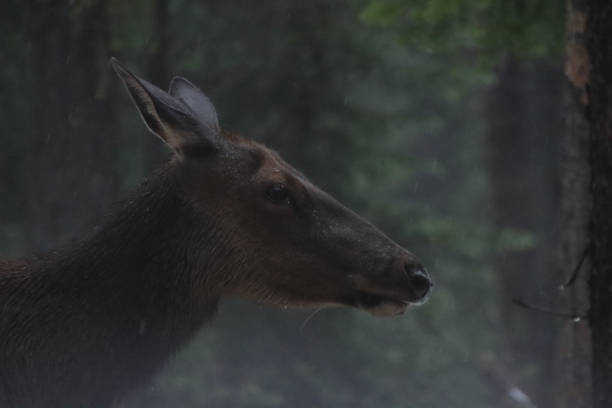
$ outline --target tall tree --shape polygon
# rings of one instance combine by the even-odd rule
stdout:
[[[30,141],[32,148],[28,160],[29,178],[26,183],[29,248],[35,250],[46,249],[73,236],[96,216],[100,216],[114,196],[114,189],[120,184],[111,182],[112,164],[109,153],[114,150],[110,104],[104,102],[108,53],[108,26],[106,0],[97,0],[77,7],[64,2],[43,2],[31,28],[35,41],[36,84],[31,99],[38,101],[35,106],[37,119],[34,124]],[[85,179],[80,172],[74,172],[74,168],[86,169],[88,175]]]
[[[152,34],[155,38],[149,58],[149,78],[152,83],[157,84],[163,88],[169,83],[170,78],[168,56],[171,40],[169,26],[170,20],[168,0],[155,0],[152,5]],[[142,139],[145,146],[144,169],[145,173],[149,172],[158,165],[164,147],[156,140],[146,137]]]
[[[553,241],[558,223],[558,177],[559,149],[554,137],[561,132],[561,76],[557,69],[542,61],[528,62],[509,55],[501,64],[495,85],[489,91],[487,109],[487,150],[493,225],[497,232],[494,266],[499,282],[499,306],[506,331],[506,363],[520,380],[519,382],[541,406],[552,406],[550,388],[552,368],[558,357],[554,347],[549,346],[557,342],[557,322],[549,317],[535,313],[527,314],[513,303],[515,297],[542,300],[541,291],[560,277],[554,275]],[[527,338],[523,334],[526,330],[535,334]]]
[[[489,181],[490,225],[496,237],[487,251],[494,254],[492,264],[498,284],[500,324],[504,331],[502,350],[511,373],[529,392],[539,405],[548,406],[552,398],[550,374],[557,358],[553,344],[557,343],[555,324],[550,318],[520,310],[512,302],[514,297],[542,299],[542,288],[552,288],[560,278],[554,268],[553,241],[558,223],[558,145],[553,137],[561,132],[561,76],[557,64],[562,32],[562,11],[554,1],[540,0],[527,2],[490,0],[472,3],[468,6],[457,0],[440,0],[425,2],[402,0],[370,0],[363,14],[369,20],[395,28],[403,40],[445,55],[468,54],[478,56],[478,66],[471,60],[457,69],[466,82],[473,70],[492,77],[493,82],[484,99],[486,166]],[[520,335],[526,331],[537,333],[527,338]],[[553,303],[552,296],[543,300]]]
[[[570,0],[568,4],[566,58],[565,74],[568,80],[566,103],[566,131],[562,133],[563,137],[562,144],[563,151],[562,166],[562,220],[559,265],[566,274],[578,266],[583,273],[577,274],[562,292],[567,309],[578,316],[588,310],[588,282],[589,260],[585,258],[589,240],[589,212],[591,208],[589,150],[589,125],[586,114],[588,98],[587,89],[590,67],[584,36],[586,19],[585,10],[586,1],[578,1]],[[592,406],[591,397],[592,392],[590,363],[591,359],[591,340],[589,326],[584,322],[566,322],[563,328],[562,342],[560,346],[560,368],[559,398],[558,405],[565,408],[586,408]]]
[[[612,3],[606,0],[570,0],[569,5],[570,32],[567,71],[578,111],[585,125],[573,136],[581,140],[588,136],[588,162],[590,173],[589,181],[591,205],[588,221],[587,244],[590,263],[588,271],[589,303],[589,320],[591,331],[592,359],[592,405],[597,408],[612,406],[612,297],[610,293],[612,286],[612,203],[612,24]]]

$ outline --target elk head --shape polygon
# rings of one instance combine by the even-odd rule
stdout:
[[[214,223],[216,242],[201,243],[202,251],[225,253],[225,258],[217,262],[216,271],[200,270],[208,285],[208,292],[218,297],[238,295],[264,302],[295,306],[330,304],[346,305],[362,309],[377,315],[393,315],[403,313],[408,305],[424,302],[433,283],[416,257],[390,239],[375,227],[310,182],[307,178],[284,161],[273,151],[258,143],[221,130],[215,109],[208,97],[186,79],[178,77],[173,78],[168,93],[134,75],[113,59],[111,64],[126,87],[147,127],[174,151],[170,162],[183,199],[207,222]],[[184,254],[195,258],[200,254]]]

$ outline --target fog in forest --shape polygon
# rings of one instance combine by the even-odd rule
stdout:
[[[413,407],[417,408],[556,407],[561,393],[571,330],[587,323],[570,317],[584,312],[563,287],[576,265],[560,262],[561,204],[565,94],[563,71],[565,10],[547,0],[513,9],[515,3],[490,0],[467,6],[455,1],[368,0],[206,1],[170,0],[141,1],[93,0],[80,2],[10,1],[0,4],[2,48],[0,130],[0,256],[21,257],[63,246],[96,230],[121,202],[172,153],[146,129],[108,63],[114,55],[135,73],[166,90],[172,77],[180,74],[199,86],[214,101],[222,127],[270,146],[314,182],[360,214],[421,259],[436,284],[428,302],[399,317],[380,318],[349,308],[290,310],[234,299],[222,302],[217,317],[148,384],[117,405],[122,408],[195,407]]]

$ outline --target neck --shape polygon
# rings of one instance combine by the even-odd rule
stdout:
[[[205,320],[215,313],[217,298],[201,283],[211,264],[206,247],[212,228],[203,224],[180,198],[171,171],[166,170],[141,187],[139,193],[103,228],[89,239],[62,253],[50,255],[33,263],[0,271],[0,296],[0,309],[12,311],[0,317],[0,406],[39,407],[105,406],[149,379],[169,356],[192,337]],[[3,276],[13,277],[7,282],[3,282]]]

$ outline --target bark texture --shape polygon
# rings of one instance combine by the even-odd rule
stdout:
[[[577,264],[583,253],[587,260],[582,269],[583,276],[588,279],[588,300],[591,358],[591,395],[592,401],[588,401],[588,381],[581,364],[588,365],[588,355],[585,351],[587,333],[574,330],[570,384],[567,406],[592,406],[596,408],[612,406],[612,295],[612,142],[612,24],[612,3],[604,0],[570,0],[568,11],[568,39],[566,73],[573,104],[567,148],[569,160],[566,166],[565,179],[566,192],[564,203],[570,228],[565,231],[565,258],[570,267]],[[578,284],[574,296],[578,304],[583,292]]]
[[[612,23],[612,4],[607,0],[590,0],[588,4],[586,17],[585,36],[587,52],[591,65],[590,74],[587,86],[587,106],[586,115],[589,122],[592,206],[590,221],[591,254],[592,270],[589,279],[593,357],[593,407],[600,408],[612,406]]]
[[[589,161],[589,125],[585,115],[588,99],[586,86],[590,69],[590,63],[584,43],[585,17],[585,0],[568,1],[566,65],[565,70],[567,80],[566,97],[567,110],[566,119],[566,131],[563,135],[562,214],[562,238],[560,244],[559,268],[568,274],[583,260],[581,270],[573,284],[561,291],[567,310],[580,315],[588,310],[588,272],[590,268],[590,261],[585,258],[589,240],[589,215],[591,207],[591,199],[589,187],[591,172]],[[562,342],[560,346],[560,361],[559,406],[583,408],[591,407],[592,388],[590,367],[591,357],[591,336],[590,329],[585,321],[577,322],[566,321],[563,328]]]

